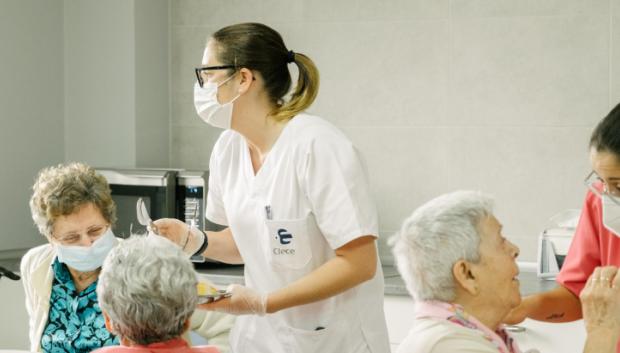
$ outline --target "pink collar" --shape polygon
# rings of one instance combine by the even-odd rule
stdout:
[[[461,305],[435,301],[416,302],[416,318],[433,318],[442,320],[446,320],[454,324],[459,325],[474,330],[480,331],[483,335],[483,337],[495,345],[498,349],[500,353],[521,353],[515,341],[508,333],[502,324],[495,332],[491,330],[471,315],[465,312]]]

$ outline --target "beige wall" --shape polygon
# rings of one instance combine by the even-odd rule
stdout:
[[[199,64],[206,36],[221,26],[242,21],[261,21],[279,30],[290,48],[307,54],[315,60],[322,74],[322,87],[317,101],[311,111],[324,117],[343,129],[367,157],[373,189],[379,207],[382,236],[397,230],[401,221],[417,206],[440,193],[458,189],[481,189],[497,196],[497,215],[505,225],[505,234],[522,248],[521,260],[535,261],[537,235],[547,224],[547,219],[559,210],[580,207],[585,190],[581,181],[589,170],[586,145],[591,128],[620,98],[620,4],[620,0],[487,1],[459,0],[378,1],[362,0],[330,1],[300,0],[241,1],[210,1],[196,0],[171,2],[171,165],[206,169],[211,148],[219,132],[200,122],[193,110],[192,101],[193,67]]]
[[[39,1],[35,0],[0,0],[0,67],[0,226],[0,258],[16,256],[13,250],[27,248],[42,243],[44,239],[35,228],[30,215],[28,204],[32,184],[38,170],[44,166],[62,162],[64,157],[63,106],[63,13],[62,0]]]
[[[65,133],[65,158],[69,161],[80,161],[102,167],[167,167],[169,154],[169,59],[168,32],[169,0],[64,0]]]

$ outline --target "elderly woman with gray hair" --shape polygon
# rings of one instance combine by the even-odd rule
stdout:
[[[178,247],[171,246],[171,242],[164,238],[152,236],[147,237],[135,236],[123,242],[122,245],[112,250],[105,261],[100,276],[97,291],[99,301],[105,320],[106,327],[120,338],[121,346],[112,346],[99,349],[97,353],[163,353],[167,352],[188,353],[220,353],[215,346],[190,347],[180,336],[189,329],[191,317],[197,304],[197,278],[191,262]]]
[[[401,229],[391,240],[397,265],[410,293],[416,301],[416,308],[414,326],[399,348],[397,353],[445,353],[449,352],[512,353],[520,352],[516,343],[506,331],[501,323],[505,316],[521,302],[516,259],[520,250],[502,235],[502,226],[493,214],[493,201],[489,196],[473,191],[459,191],[435,198],[417,209],[403,224]],[[596,281],[589,281],[584,298],[584,316],[588,330],[588,343],[585,352],[615,352],[615,340],[595,340],[605,332],[612,332],[620,327],[620,296],[611,294],[612,289],[598,285]],[[620,275],[615,280],[620,284]]]

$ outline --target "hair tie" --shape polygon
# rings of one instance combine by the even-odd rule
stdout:
[[[291,63],[295,62],[295,53],[291,50],[289,50],[287,54],[287,63]]]

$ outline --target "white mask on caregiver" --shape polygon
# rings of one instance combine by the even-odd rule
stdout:
[[[236,99],[241,95],[239,94],[229,102],[222,104],[220,104],[217,98],[218,88],[223,85],[234,77],[234,74],[219,84],[212,82],[205,82],[202,88],[197,82],[194,87],[194,100],[196,111],[203,121],[215,127],[225,129],[230,129],[231,127],[233,104]]]
[[[614,197],[616,201],[620,200],[620,197],[607,195],[603,194],[602,197],[603,219],[603,223],[605,227],[616,235],[620,237],[620,205],[613,201],[611,197]]]

